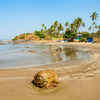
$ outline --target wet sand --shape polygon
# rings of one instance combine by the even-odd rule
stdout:
[[[87,61],[75,61],[62,64],[58,66],[53,65],[36,67],[32,68],[15,69],[1,70],[0,71],[0,99],[3,100],[34,100],[32,99],[37,100],[100,100],[100,61],[99,62],[100,56],[100,44],[92,44],[80,43],[82,44],[77,43],[73,43],[69,45],[75,45],[79,47],[85,47],[93,54],[93,58],[91,60]],[[43,93],[32,87],[31,82],[35,73],[41,70],[45,70],[46,69],[54,69],[57,73],[59,77],[60,81],[60,84],[58,88],[51,92],[48,91],[47,89],[48,93]],[[60,66],[62,67],[59,67]]]

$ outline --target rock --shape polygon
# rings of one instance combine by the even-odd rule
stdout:
[[[40,88],[52,88],[57,86],[59,82],[58,76],[57,75],[55,71],[51,70],[43,70],[45,71],[41,71],[35,74],[33,82],[34,85]]]

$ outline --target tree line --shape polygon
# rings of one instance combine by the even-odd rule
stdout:
[[[57,21],[55,21],[48,29],[47,26],[44,24],[42,24],[42,28],[39,30],[34,31],[32,34],[35,34],[37,36],[41,39],[48,39],[46,40],[50,39],[48,40],[59,39],[66,39],[64,40],[72,41],[77,38],[78,34],[82,34],[82,39],[81,37],[80,41],[87,41],[87,38],[92,37],[100,37],[100,25],[97,25],[98,14],[97,12],[93,12],[90,16],[92,22],[90,26],[88,28],[89,31],[87,32],[83,32],[82,33],[81,28],[85,28],[85,23],[82,18],[79,17],[75,19],[72,23],[67,22],[66,21],[64,25]],[[29,33],[25,33],[26,35]],[[24,36],[23,38],[25,38]]]

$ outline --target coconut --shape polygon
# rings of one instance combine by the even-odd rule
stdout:
[[[43,88],[47,88],[56,87],[58,85],[59,81],[58,77],[55,71],[51,70],[45,70],[41,71],[35,74],[34,78],[33,83],[36,87]]]

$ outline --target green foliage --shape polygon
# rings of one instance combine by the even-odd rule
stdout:
[[[92,13],[90,17],[91,17],[92,21],[96,21],[98,16],[98,13],[96,11]]]
[[[86,32],[81,32],[83,38],[89,38],[90,37],[90,33]]]
[[[79,18],[76,18],[72,24],[74,29],[76,32],[79,31],[80,27],[85,27],[85,23],[83,22],[82,18],[78,17]]]
[[[25,39],[25,35],[23,35],[19,38],[21,39]]]
[[[77,39],[77,34],[73,32],[69,31],[66,31],[64,35],[64,39],[71,41],[73,41],[76,37]]]
[[[87,38],[93,38],[93,34],[89,34],[89,37]]]
[[[90,16],[90,17],[92,21],[92,22],[91,26],[87,29],[92,30],[92,33],[95,33],[95,29],[97,29],[96,21],[98,17],[98,13],[97,12],[93,12]]]
[[[87,42],[87,38],[81,37],[80,40],[80,42]]]
[[[15,40],[13,41],[17,40],[17,36],[15,37],[11,40]]]
[[[25,35],[29,35],[33,33],[25,33]]]
[[[43,33],[42,35],[40,31],[36,31],[35,34],[36,35],[41,39],[46,37],[45,36]]]

